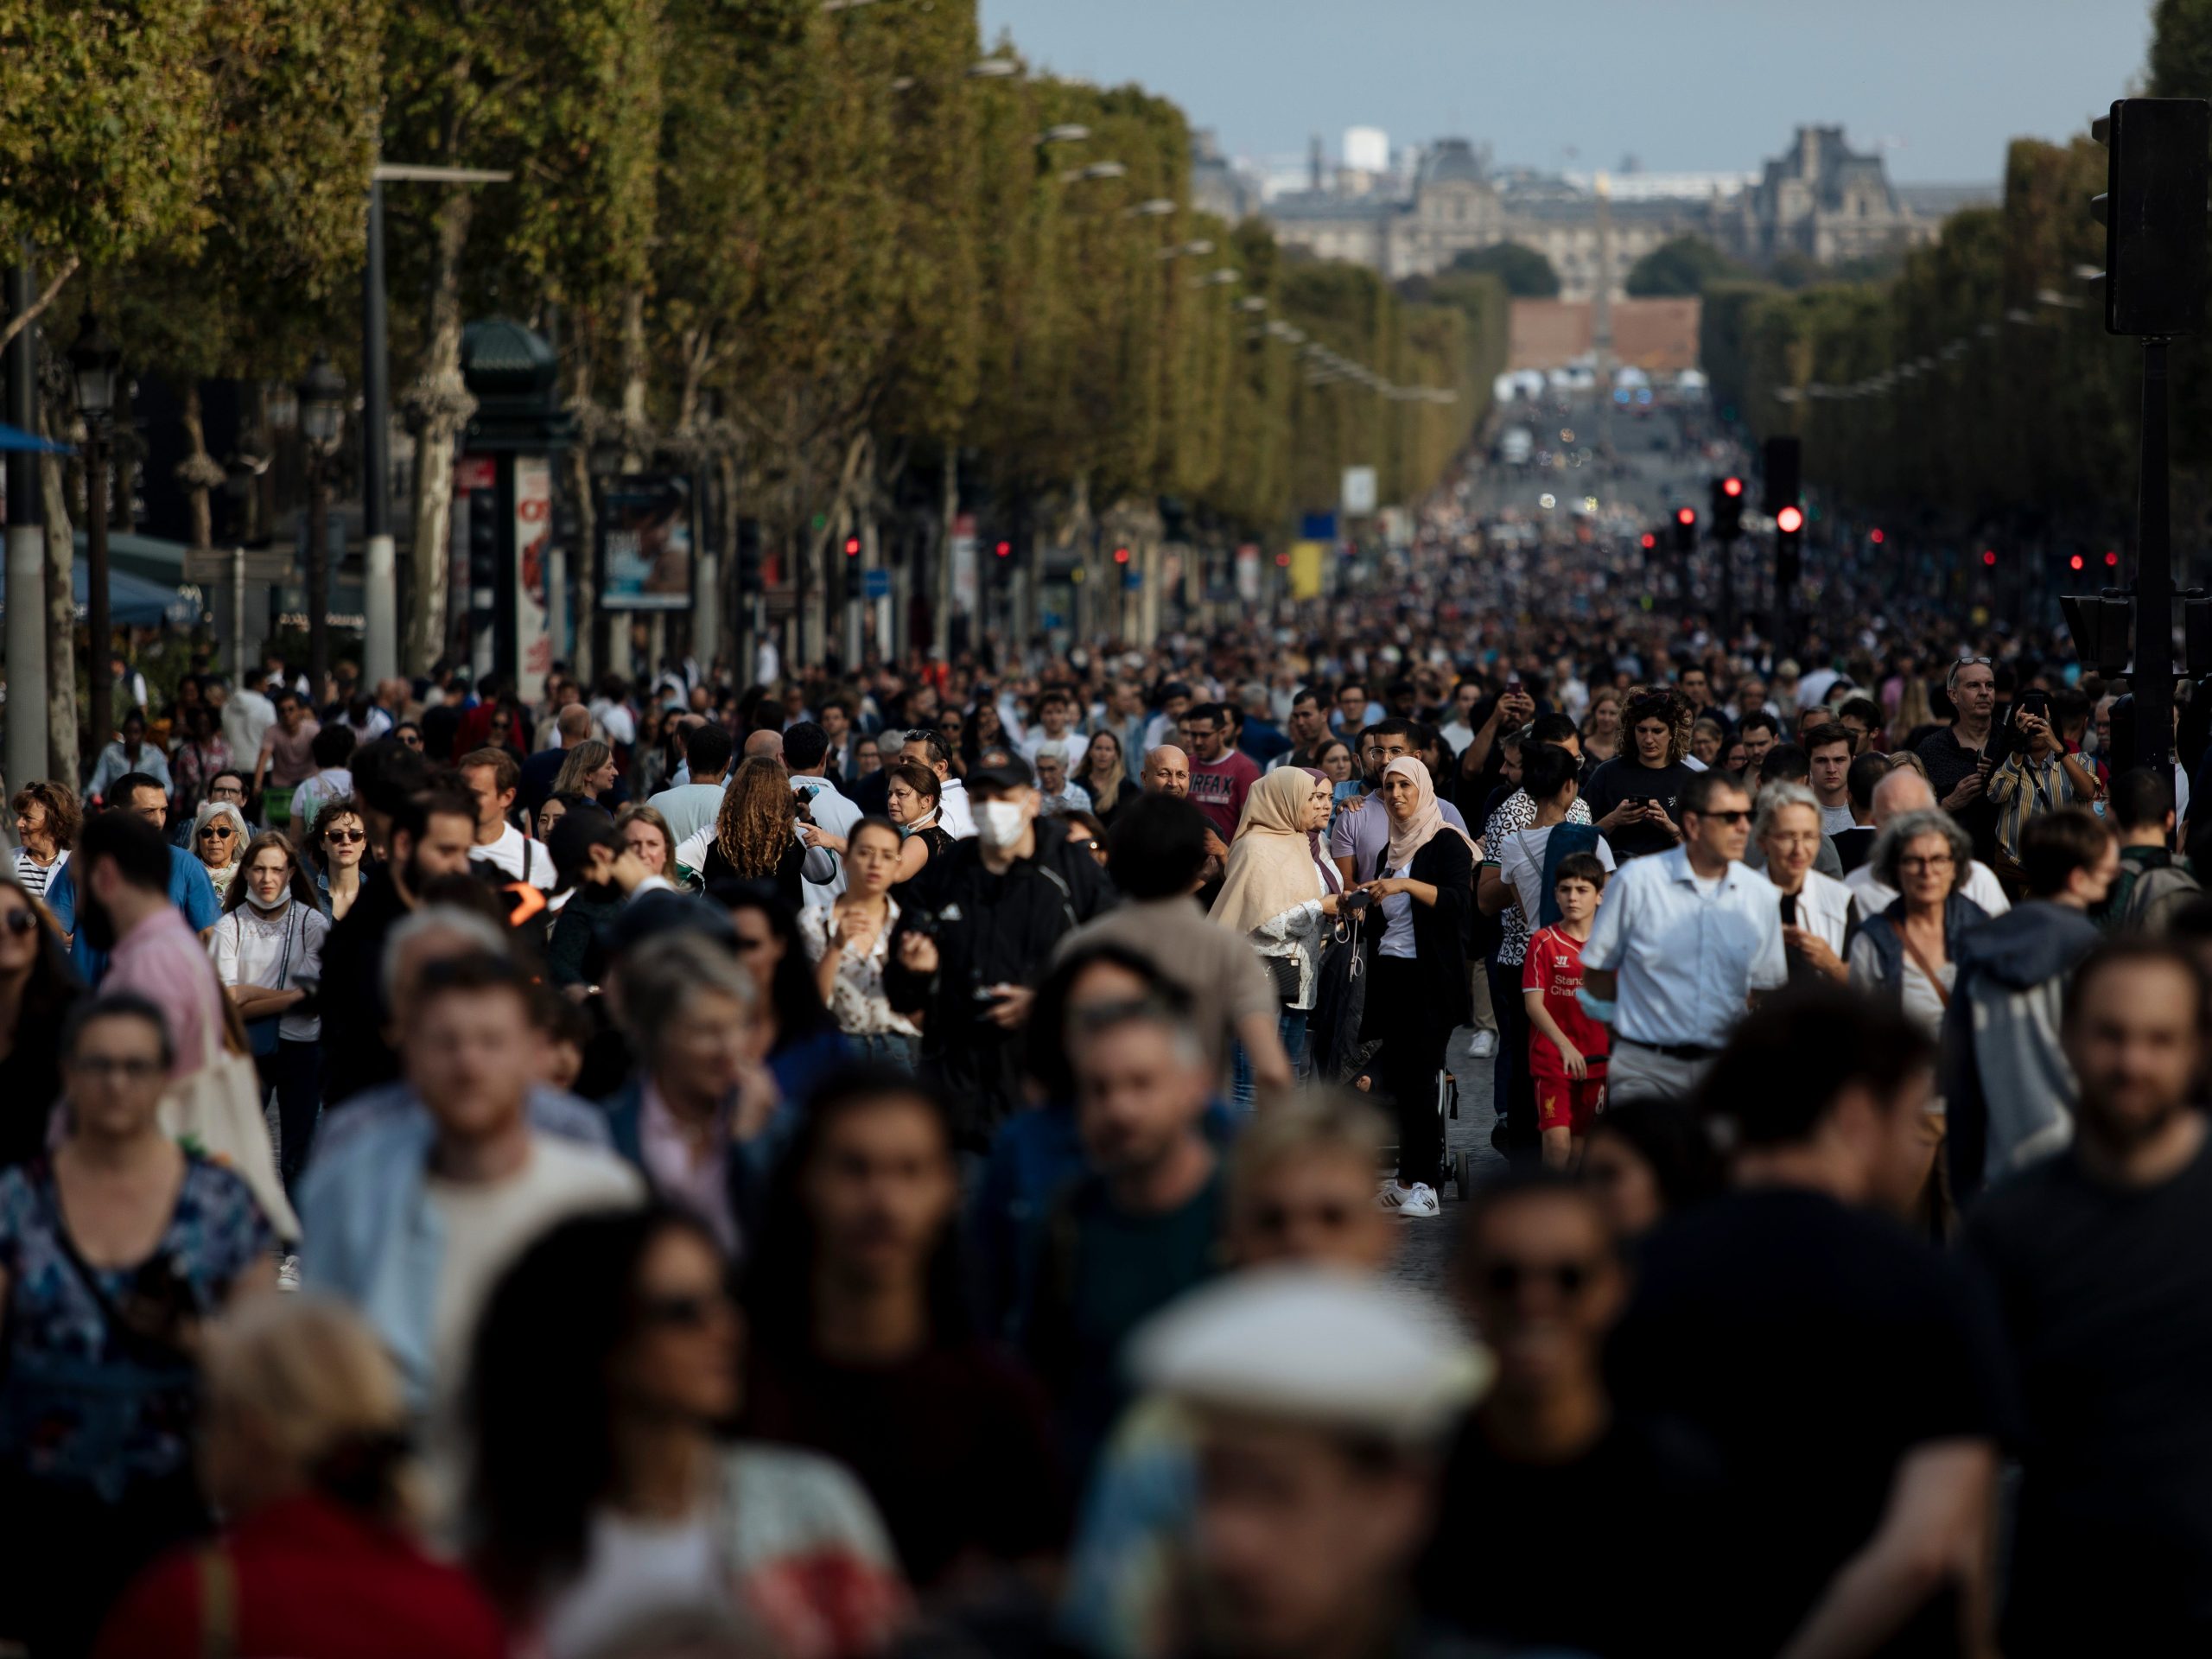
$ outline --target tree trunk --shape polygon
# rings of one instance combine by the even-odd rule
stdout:
[[[591,685],[598,671],[602,655],[597,645],[601,616],[595,491],[591,471],[591,445],[588,437],[569,447],[569,488],[575,502],[577,543],[570,575],[577,600],[572,620],[572,670],[582,683]],[[593,394],[593,339],[589,333],[579,329],[575,371],[568,405],[580,419],[590,411]]]
[[[623,300],[621,360],[622,378],[620,408],[626,442],[635,446],[646,428],[647,359],[644,294],[642,289],[633,287],[625,293]],[[623,461],[626,470],[642,471],[651,458],[639,448],[626,448]]]
[[[950,663],[955,587],[954,546],[959,514],[958,446],[948,434],[943,460],[941,493],[941,529],[934,571],[932,652],[939,664]]]
[[[445,650],[448,606],[449,549],[456,441],[472,404],[461,373],[461,264],[473,211],[473,199],[467,186],[449,188],[435,221],[436,248],[424,365],[415,391],[418,423],[411,518],[415,609],[408,632],[408,664],[410,673],[426,673]]]
[[[73,531],[60,456],[48,454],[40,456],[40,482],[43,499],[47,555],[47,651],[48,671],[48,719],[49,763],[56,777],[76,789],[84,777],[79,752],[75,643],[76,617],[73,593]],[[49,435],[54,423],[48,420]]]
[[[212,548],[212,508],[209,486],[202,480],[206,467],[213,464],[206,447],[204,422],[199,383],[196,378],[188,384],[184,400],[181,418],[190,449],[185,464],[190,546],[198,551]]]

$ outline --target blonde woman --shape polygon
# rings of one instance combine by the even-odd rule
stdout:
[[[575,793],[603,804],[615,786],[617,773],[613,753],[607,744],[588,739],[569,750],[553,785],[552,794]]]
[[[507,1650],[498,1616],[463,1571],[433,1561],[418,1546],[405,1449],[409,1424],[397,1373],[372,1333],[347,1309],[310,1296],[262,1297],[233,1309],[209,1326],[204,1338],[200,1469],[229,1527],[214,1542],[195,1541],[163,1558],[139,1579],[112,1612],[96,1651],[99,1657],[218,1651],[204,1595],[212,1576],[226,1585],[231,1652],[315,1654],[340,1650],[406,1654],[420,1659],[493,1659]],[[342,1596],[315,1588],[343,1584]]]

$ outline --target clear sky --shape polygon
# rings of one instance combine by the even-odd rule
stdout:
[[[1498,162],[1588,171],[1635,155],[1646,170],[1749,170],[1781,149],[1799,123],[1843,123],[1857,148],[1885,143],[1892,177],[1922,182],[1993,182],[2001,176],[2005,143],[2013,136],[2063,137],[2133,86],[2145,59],[2150,0],[980,0],[987,44],[1006,31],[1033,64],[1109,85],[1134,81],[1178,101],[1195,125],[1215,127],[1228,152],[1255,157],[1300,156],[1316,132],[1333,158],[1346,125],[1383,127],[1394,145],[1454,135],[1491,143]]]

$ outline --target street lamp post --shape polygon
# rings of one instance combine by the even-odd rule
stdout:
[[[345,382],[325,352],[320,352],[296,388],[301,431],[307,452],[309,493],[306,564],[309,687],[315,706],[320,707],[326,696],[328,679],[329,545],[329,465],[339,449],[343,433]]]
[[[108,508],[110,429],[121,354],[88,308],[67,355],[86,429],[85,473],[86,499],[89,721],[94,753],[116,737],[112,708],[111,629],[109,590]]]

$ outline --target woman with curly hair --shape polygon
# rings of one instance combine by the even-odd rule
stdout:
[[[43,900],[48,886],[67,861],[82,817],[78,796],[64,785],[48,780],[34,780],[17,791],[11,801],[19,844],[11,867],[16,878],[33,898]]]
[[[757,757],[746,760],[730,781],[698,871],[706,885],[727,878],[767,881],[794,908],[801,904],[803,872],[808,850],[797,836],[798,803],[784,769],[770,759]]]

